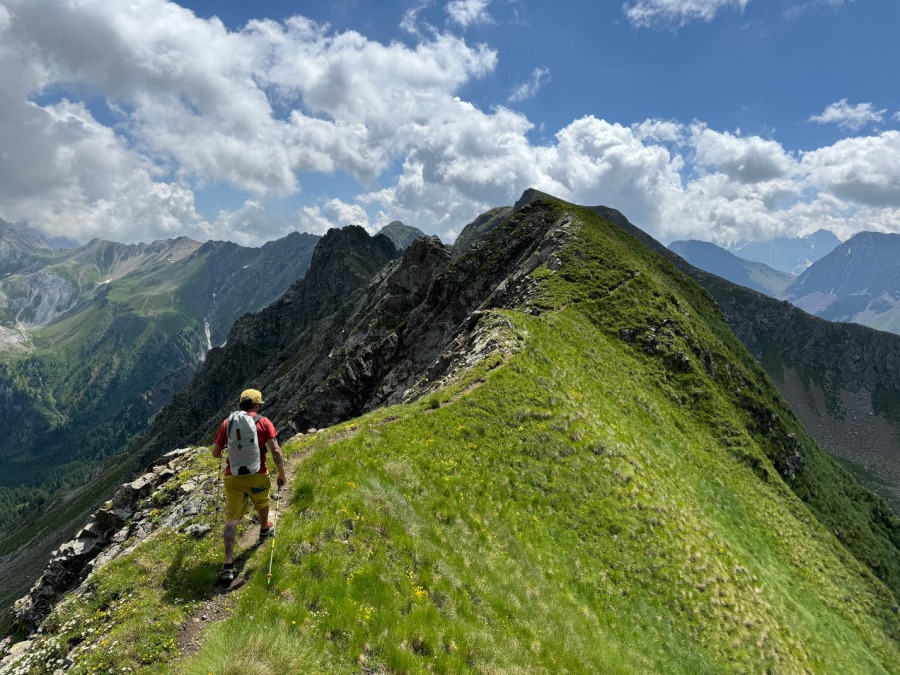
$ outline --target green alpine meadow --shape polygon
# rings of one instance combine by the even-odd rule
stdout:
[[[729,328],[711,296],[662,257],[591,209],[541,199],[527,213],[513,212],[478,245],[449,266],[498,259],[498,233],[526,232],[537,220],[564,234],[556,252],[530,274],[528,300],[514,307],[485,307],[479,324],[491,347],[482,357],[408,402],[383,407],[284,443],[292,476],[275,503],[276,536],[261,546],[238,545],[240,583],[227,593],[215,584],[222,553],[217,463],[201,443],[186,453],[181,471],[141,507],[147,523],[165,523],[172,507],[191,494],[206,494],[203,510],[159,528],[90,573],[85,582],[57,605],[8,671],[18,673],[354,673],[900,673],[900,524],[888,507],[815,445],[766,375]],[[241,529],[250,536],[258,528],[247,516]]]

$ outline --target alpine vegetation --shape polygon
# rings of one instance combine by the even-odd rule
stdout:
[[[40,581],[19,604],[18,642],[3,663],[4,672],[291,673],[315,672],[888,673],[900,671],[900,525],[885,506],[817,447],[702,287],[603,213],[529,193],[513,208],[486,219],[470,246],[452,252],[432,239],[418,239],[399,257],[358,228],[322,238],[307,276],[261,314],[236,323],[223,349],[213,349],[194,381],[155,419],[145,443],[155,450],[167,442],[166,424],[195,446],[168,457],[144,478],[148,486],[128,507],[132,514],[100,534],[108,541],[39,619],[23,611],[42,597]],[[288,480],[272,548],[253,546],[259,524],[243,519],[231,591],[217,585],[222,543],[213,531],[218,467],[206,444],[245,386],[266,391],[264,412],[280,428],[298,431],[284,446]],[[246,359],[239,373],[232,364],[250,344],[273,359]]]

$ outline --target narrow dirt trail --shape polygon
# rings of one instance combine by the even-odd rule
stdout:
[[[242,522],[243,531],[239,534],[235,548],[236,577],[229,586],[216,585],[213,596],[199,605],[195,611],[182,624],[178,637],[178,644],[182,658],[196,654],[202,644],[202,633],[209,626],[228,617],[235,600],[230,594],[245,584],[254,572],[264,569],[267,574],[267,565],[265,568],[251,564],[251,558],[257,549],[270,550],[271,539],[261,544],[258,541],[258,523],[247,516]],[[309,452],[297,452],[285,459],[285,470],[287,482],[284,488],[272,496],[270,507],[270,519],[276,521],[276,537],[278,522],[274,517],[277,499],[281,501],[277,505],[277,518],[280,519],[289,502],[289,493],[296,468],[307,456]],[[210,534],[221,541],[221,531]]]

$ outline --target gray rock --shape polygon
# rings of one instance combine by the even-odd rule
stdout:
[[[196,538],[201,538],[207,534],[211,529],[210,525],[202,524],[195,524],[186,528],[185,532],[190,535]]]

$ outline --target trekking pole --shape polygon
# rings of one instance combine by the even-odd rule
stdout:
[[[267,578],[267,586],[270,585],[272,577],[272,570],[277,532],[276,528],[277,524],[278,511],[280,503],[281,486],[279,486],[276,493],[275,500],[275,507],[273,515],[272,534],[271,541],[270,560]]]
[[[214,495],[215,505],[214,528],[218,527],[218,518],[220,506],[222,485],[221,484],[222,462],[222,456],[220,453],[217,471],[215,478],[216,486]]]

